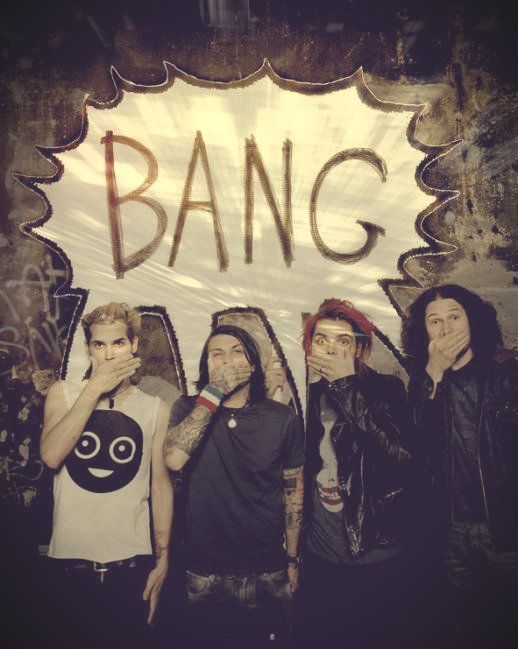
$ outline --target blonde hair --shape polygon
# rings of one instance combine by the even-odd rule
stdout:
[[[130,341],[139,336],[141,325],[141,314],[133,307],[131,307],[124,303],[111,302],[111,303],[99,306],[91,312],[84,315],[81,319],[81,323],[87,343],[89,344],[91,339],[91,334],[90,327],[94,324],[112,324],[117,321],[125,322],[127,329],[127,334]]]

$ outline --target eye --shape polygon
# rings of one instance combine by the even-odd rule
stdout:
[[[96,341],[92,343],[92,346],[96,349],[102,348],[103,344],[100,342]]]
[[[116,346],[121,347],[125,345],[126,343],[126,341],[124,340],[117,340],[115,344]]]
[[[347,346],[351,344],[351,340],[345,338],[340,340],[340,344],[343,346]]]
[[[322,345],[325,341],[325,339],[323,338],[319,338],[316,340],[316,344],[318,345]]]
[[[116,462],[122,464],[130,462],[134,457],[136,450],[136,443],[130,437],[122,436],[114,440],[111,444],[109,450],[110,457]]]
[[[237,349],[233,351],[235,352],[234,353],[238,355],[242,355],[244,353],[242,349]]]
[[[458,320],[461,318],[457,315],[453,315],[452,318],[453,321]]]
[[[97,434],[90,432],[84,432],[80,438],[74,450],[75,454],[82,459],[89,459],[93,457],[98,453],[101,443]]]

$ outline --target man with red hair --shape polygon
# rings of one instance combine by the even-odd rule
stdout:
[[[309,386],[306,464],[307,470],[307,508],[303,583],[304,641],[310,646],[343,647],[382,647],[401,646],[401,598],[403,594],[401,553],[404,522],[403,487],[410,455],[403,447],[402,440],[407,431],[407,410],[405,388],[400,378],[378,373],[366,365],[372,346],[375,327],[369,318],[347,301],[329,298],[321,304],[317,313],[307,319],[303,332],[303,345],[307,360]]]

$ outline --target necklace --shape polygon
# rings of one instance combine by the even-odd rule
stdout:
[[[235,415],[240,411],[247,407],[250,403],[249,399],[247,399],[247,400],[243,406],[239,408],[235,409],[229,409],[230,411],[230,416],[227,422],[228,427],[233,429],[237,427],[238,423],[238,422]]]
[[[114,401],[115,398],[127,390],[131,387],[131,383],[118,392],[108,397],[108,401],[109,409],[113,409],[115,404]]]

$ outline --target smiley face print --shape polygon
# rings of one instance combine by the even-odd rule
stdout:
[[[65,463],[70,476],[79,487],[94,493],[105,493],[118,490],[127,485],[136,475],[141,464],[143,449],[143,435],[142,430],[136,421],[119,411],[96,410],[92,412],[83,432],[74,449],[69,455]]]

